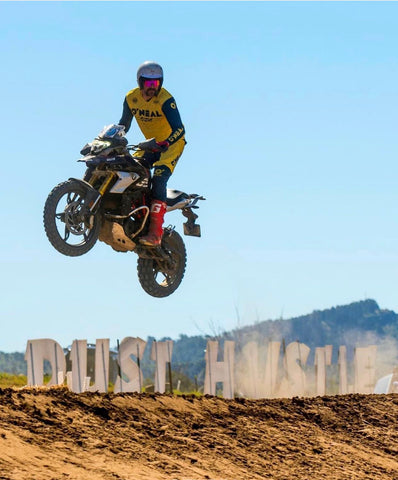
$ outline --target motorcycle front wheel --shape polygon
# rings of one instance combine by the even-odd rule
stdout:
[[[186,250],[183,240],[179,234],[173,230],[169,231],[166,229],[162,239],[162,248],[168,255],[170,260],[167,264],[159,262],[154,259],[144,258],[139,257],[137,266],[138,276],[141,285],[145,292],[154,297],[166,297],[172,294],[179,286],[184,276],[186,265]]]
[[[56,186],[50,193],[45,204],[43,216],[44,227],[47,236],[50,242],[57,251],[67,256],[79,256],[88,252],[94,245],[98,238],[101,224],[99,214],[87,216],[84,212],[86,192],[85,188],[77,181],[69,180]]]

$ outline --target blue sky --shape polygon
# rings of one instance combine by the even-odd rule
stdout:
[[[156,337],[201,334],[280,317],[287,318],[371,297],[382,307],[398,311],[398,219],[397,166],[398,4],[394,2],[0,2],[0,10],[2,163],[0,260],[1,264],[1,322],[0,351],[24,351],[27,339],[49,337],[66,346],[76,339],[110,338],[112,345],[126,336]],[[82,258],[62,257],[47,241],[42,224],[42,209],[48,193],[57,184],[72,176],[83,176],[83,165],[76,162],[81,147],[98,133],[104,125],[119,121],[125,93],[134,87],[137,66],[148,58],[160,62],[165,69],[165,86],[175,97],[186,128],[188,145],[168,186],[206,196],[199,211],[202,239],[184,237],[189,255],[185,280],[175,294],[165,299],[154,299],[142,291],[136,276],[136,255],[116,253],[101,242]],[[182,233],[183,216],[175,211],[165,220]],[[135,124],[127,135],[130,143],[143,139]]]

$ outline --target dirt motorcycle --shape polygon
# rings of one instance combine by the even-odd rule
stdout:
[[[158,158],[162,148],[153,138],[135,145],[129,145],[124,135],[124,126],[111,125],[104,128],[92,142],[85,145],[80,153],[84,156],[77,161],[85,162],[87,169],[83,179],[72,178],[56,186],[50,193],[45,204],[43,218],[46,235],[55,249],[67,256],[79,256],[88,252],[94,245],[98,239],[119,252],[135,252],[138,256],[137,268],[139,281],[143,289],[150,295],[156,297],[167,297],[177,289],[183,278],[186,266],[186,249],[182,238],[175,230],[173,226],[167,226],[164,230],[161,245],[156,247],[141,245],[138,240],[147,233],[149,225],[151,178],[150,168],[154,159]],[[178,190],[167,189],[167,212],[180,209],[187,220],[183,225],[184,235],[201,237],[200,225],[195,223],[198,216],[193,210],[198,208],[197,202],[205,198],[196,194],[187,194]]]

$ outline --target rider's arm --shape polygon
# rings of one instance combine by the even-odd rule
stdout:
[[[180,116],[179,112],[177,108],[176,103],[173,97],[170,97],[162,106],[162,110],[167,120],[170,125],[172,131],[170,135],[166,140],[170,144],[174,143],[178,140],[183,137],[185,133],[185,129]]]
[[[123,109],[122,116],[118,123],[120,125],[124,125],[125,127],[125,132],[127,133],[130,128],[133,117],[133,115],[128,104],[126,99],[125,98],[123,105]]]

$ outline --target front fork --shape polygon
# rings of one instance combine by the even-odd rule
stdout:
[[[99,202],[102,197],[109,189],[109,187],[117,177],[116,173],[112,171],[103,172],[93,171],[90,176],[86,174],[84,180],[73,178],[69,179],[79,182],[86,190],[86,196],[85,200],[86,212],[91,214],[95,213],[96,208]],[[101,177],[103,177],[102,183],[100,184],[99,188],[94,188],[94,186]],[[89,177],[88,180],[85,178]]]
[[[99,172],[93,171],[88,181],[86,180],[71,178],[68,180],[77,181],[85,188],[86,193],[82,207],[81,214],[81,220],[91,229],[94,224],[94,217],[102,197],[108,190],[110,185],[117,175],[113,172]],[[105,177],[97,191],[93,186],[100,177]]]

